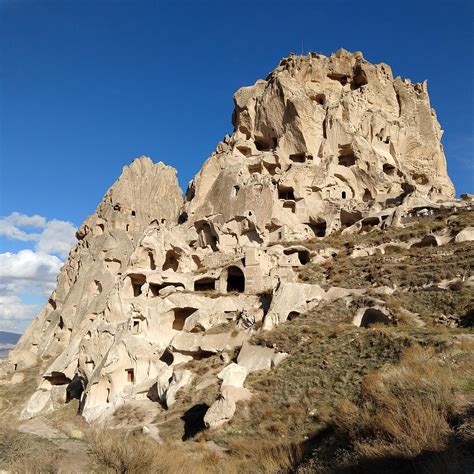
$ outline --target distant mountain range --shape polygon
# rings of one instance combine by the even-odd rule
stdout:
[[[17,342],[21,336],[20,334],[13,333],[2,331],[0,331],[0,343],[1,345],[6,344],[16,344]]]

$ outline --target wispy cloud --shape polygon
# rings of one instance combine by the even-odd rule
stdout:
[[[37,215],[30,216],[14,212],[8,216],[0,219],[0,235],[13,240],[25,241],[33,241],[37,242],[36,249],[39,252],[55,254],[64,257],[75,242],[75,226],[70,222],[53,219],[48,221],[45,217]],[[29,229],[35,229],[36,231],[32,231]]]

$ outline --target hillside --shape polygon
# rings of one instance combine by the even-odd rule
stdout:
[[[77,230],[78,241],[61,270],[55,291],[0,368],[0,398],[5,428],[0,443],[3,466],[13,471],[31,468],[56,472],[65,462],[81,471],[146,472],[467,472],[471,466],[473,379],[474,196],[455,199],[440,138],[443,132],[429,101],[427,85],[394,78],[388,64],[370,64],[361,53],[340,50],[330,56],[314,53],[282,59],[266,79],[238,90],[234,95],[233,132],[221,141],[188,187],[183,200],[174,169],[143,156],[126,165],[93,214]],[[50,453],[39,461],[39,451]]]

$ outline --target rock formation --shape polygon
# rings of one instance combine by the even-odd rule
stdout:
[[[185,192],[184,202],[173,169],[144,157],[134,161],[107,193],[95,213],[77,231],[78,242],[61,271],[56,290],[9,357],[12,370],[49,360],[41,384],[22,413],[24,418],[51,411],[71,397],[81,397],[81,412],[88,421],[104,417],[129,399],[146,398],[171,406],[179,390],[193,380],[194,372],[184,367],[186,362],[218,353],[231,363],[217,376],[222,382],[219,397],[204,418],[208,426],[218,426],[232,417],[237,402],[252,396],[243,385],[248,372],[274,367],[286,356],[269,348],[254,348],[247,341],[254,332],[270,328],[317,305],[323,299],[331,299],[352,291],[297,282],[297,268],[329,256],[305,248],[304,240],[321,238],[333,232],[359,232],[400,224],[403,217],[447,206],[462,205],[452,199],[455,191],[446,171],[446,162],[440,140],[442,132],[429,101],[426,85],[395,78],[386,64],[372,65],[360,54],[340,50],[329,57],[313,53],[285,58],[267,78],[235,92],[234,132],[220,143]],[[471,229],[458,238],[473,238]],[[233,363],[231,353],[241,350]]]

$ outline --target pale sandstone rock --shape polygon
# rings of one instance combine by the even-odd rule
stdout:
[[[243,384],[247,376],[247,369],[239,364],[231,363],[222,370],[217,376],[222,382],[222,387],[227,386],[243,387]]]
[[[248,400],[252,397],[249,389],[236,387],[230,385],[228,386],[222,387],[220,396],[207,411],[204,417],[204,422],[207,427],[214,428],[220,426],[232,418],[236,409],[236,403],[239,401]]]
[[[22,383],[24,379],[24,374],[22,373],[14,373],[10,380],[10,384],[15,384]]]
[[[460,243],[470,241],[474,241],[474,228],[472,227],[468,227],[462,230],[456,235],[455,240],[456,243]]]

